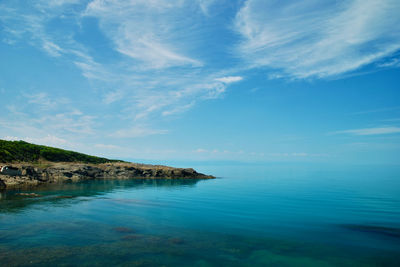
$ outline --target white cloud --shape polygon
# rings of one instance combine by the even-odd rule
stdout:
[[[225,83],[217,82],[216,83],[212,83],[200,85],[201,87],[205,89],[206,93],[203,97],[203,98],[208,99],[214,99],[218,98],[225,93],[227,87]]]
[[[42,46],[45,51],[50,55],[54,57],[59,57],[63,53],[63,49],[61,47],[54,43],[48,40],[43,40],[43,44]]]
[[[45,51],[49,56],[74,64],[90,82],[95,97],[99,94],[103,104],[119,103],[120,109],[119,118],[141,121],[148,124],[158,118],[184,112],[203,100],[219,98],[225,93],[229,84],[240,80],[241,76],[229,76],[229,71],[218,71],[210,65],[206,69],[203,60],[198,58],[205,49],[204,43],[198,41],[206,30],[197,20],[204,17],[200,9],[208,7],[215,3],[209,0],[196,2],[183,0],[166,1],[160,0],[132,0],[128,1],[94,0],[87,3],[72,0],[50,1],[39,0],[23,8],[17,5],[0,5],[0,20],[7,31],[7,37],[11,36],[20,41],[26,41],[30,44]],[[95,48],[74,38],[76,34],[74,29],[78,27],[84,31],[84,20],[90,17],[96,18],[99,23],[99,29],[108,40],[106,49],[110,52],[119,52],[122,57],[113,57],[113,63],[102,61],[102,57],[96,56]],[[29,101],[40,103],[42,109],[55,107],[45,95],[37,95]],[[60,27],[55,30],[47,30],[56,17],[76,27]]]
[[[381,121],[390,122],[399,122],[400,120],[400,118],[391,118],[389,119],[385,119]]]
[[[42,93],[32,94],[26,94],[25,96],[29,99],[27,103],[31,103],[43,106],[47,108],[50,108],[54,106],[56,104],[50,100],[47,95],[47,93],[41,92]]]
[[[400,110],[400,106],[391,106],[393,107],[388,107],[376,109],[370,110],[361,111],[353,113],[351,114],[354,115],[361,115],[373,113],[385,113],[390,112],[390,113],[397,110]]]
[[[363,136],[364,135],[376,135],[391,134],[400,133],[400,127],[396,127],[392,126],[390,127],[381,127],[369,128],[357,129],[338,131],[334,132],[334,134],[347,134]]]
[[[208,16],[209,14],[209,8],[217,1],[215,0],[197,0],[197,2],[200,8],[204,15]]]
[[[12,136],[5,136],[1,139],[11,141],[17,141],[22,139],[20,137]]]
[[[92,127],[94,123],[95,116],[85,115],[76,115],[66,112],[68,113],[59,113],[52,115],[46,115],[39,118],[32,119],[32,123],[39,125],[43,125],[41,126],[54,131],[60,132],[62,131],[71,133],[89,135],[94,134],[94,131]]]
[[[25,137],[7,136],[3,137],[4,140],[15,141],[23,140],[24,141],[31,143],[42,145],[50,146],[59,147],[63,146],[68,143],[65,139],[50,135],[49,134],[43,137]]]
[[[185,28],[194,22],[179,10],[185,7],[185,1],[162,1],[158,0],[148,1],[121,1],[93,0],[87,7],[85,15],[95,17],[99,19],[102,30],[114,43],[117,51],[129,57],[140,61],[148,68],[164,68],[178,66],[190,65],[195,67],[202,66],[201,62],[186,55],[181,52],[190,48],[185,46],[186,43],[176,41],[177,37],[181,39],[188,34],[182,35],[182,23],[185,23]],[[177,36],[177,31],[181,33]]]
[[[243,81],[243,77],[239,76],[227,76],[225,77],[217,78],[214,80],[222,82],[226,84],[228,84],[241,81],[242,79]]]
[[[400,33],[397,28],[400,23],[400,2],[396,0],[381,1],[377,0],[327,1],[316,1],[312,0],[283,2],[256,0],[247,0],[237,15],[235,21],[235,28],[242,35],[243,39],[237,49],[240,54],[248,63],[250,67],[267,67],[280,70],[282,75],[298,78],[307,78],[312,77],[321,78],[338,75],[352,71],[391,55],[400,49]]]
[[[65,139],[61,138],[51,135],[47,135],[47,136],[39,138],[33,138],[27,137],[22,140],[24,140],[31,143],[41,144],[51,146],[55,146],[57,147],[65,145],[67,142]]]
[[[113,145],[107,144],[95,144],[94,147],[102,149],[111,150],[117,150],[122,149],[121,147]]]
[[[61,16],[63,5],[73,1],[69,1],[43,1],[40,0],[35,2],[25,3],[23,8],[15,7],[11,4],[9,6],[0,4],[0,22],[4,25],[5,41],[11,44],[14,44],[24,38],[31,45],[38,47],[52,57],[59,57],[66,51],[57,43],[58,39],[64,41],[69,38],[69,34],[64,34],[64,37],[49,35],[46,30],[46,23],[56,17]],[[16,6],[20,3],[15,2]]]
[[[23,94],[27,101],[19,101],[18,105],[13,104],[7,105],[8,115],[0,119],[0,124],[2,132],[11,133],[16,136],[24,136],[29,132],[29,137],[33,140],[37,140],[45,142],[53,142],[57,144],[56,139],[50,140],[51,135],[59,138],[68,139],[64,137],[79,134],[79,136],[88,136],[94,133],[94,127],[96,123],[96,117],[84,113],[78,109],[72,106],[69,99],[60,97],[56,98],[50,96],[46,93]],[[42,139],[44,135],[48,139]]]
[[[120,138],[135,138],[148,136],[153,135],[166,134],[169,132],[166,130],[158,129],[154,129],[148,128],[144,126],[138,126],[129,128],[126,129],[122,129],[115,132],[110,135],[111,137]]]
[[[68,113],[59,113],[52,115],[43,115],[38,117],[33,114],[22,113],[6,120],[0,121],[0,125],[2,125],[3,129],[18,133],[19,135],[23,135],[24,133],[29,132],[35,136],[44,136],[50,133],[52,133],[60,135],[77,134],[84,136],[92,135],[94,133],[93,126],[95,117],[87,115],[75,115]]]
[[[166,110],[162,112],[162,116],[166,116],[173,115],[179,113],[181,113],[189,109],[193,106],[194,106],[195,102],[193,100],[191,103],[184,105],[180,105],[174,108],[167,110]]]
[[[42,2],[42,6],[43,4],[43,3],[52,7],[55,7],[70,4],[77,4],[81,2],[81,0],[47,0],[44,2]]]
[[[38,92],[40,93],[25,93],[24,96],[28,99],[28,103],[33,104],[37,107],[47,110],[56,108],[58,105],[62,104],[66,104],[70,102],[68,99],[64,98],[53,98],[49,97],[47,93],[43,92]]]
[[[392,59],[387,61],[383,63],[378,64],[379,67],[400,67],[400,59],[398,58],[394,58]]]
[[[122,99],[123,97],[123,92],[121,91],[111,91],[113,92],[108,92],[103,99],[103,102],[106,104],[110,104]]]
[[[9,110],[14,116],[14,120],[9,122],[9,126],[15,128],[22,124],[28,126],[36,127],[39,129],[46,130],[52,133],[54,132],[59,133],[75,133],[89,135],[94,133],[93,127],[96,117],[84,113],[71,105],[71,100],[64,97],[50,97],[47,93],[41,92],[40,93],[22,94],[29,101],[24,105],[18,105],[18,107],[13,105],[9,106]],[[50,109],[52,112],[48,112]]]
[[[83,76],[90,80],[95,80],[104,82],[108,82],[114,78],[116,78],[111,76],[112,74],[105,69],[102,65],[94,61],[91,57],[78,52],[79,53],[75,53],[78,57],[74,62],[77,68],[81,70]]]

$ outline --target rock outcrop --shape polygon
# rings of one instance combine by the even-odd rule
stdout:
[[[5,165],[10,165],[17,168],[21,171],[21,175],[12,176],[0,174],[0,189],[11,189],[27,187],[33,187],[41,184],[67,182],[77,182],[86,180],[103,179],[209,179],[215,177],[199,173],[190,168],[176,168],[158,165],[150,165],[118,162],[114,163],[93,164],[77,163],[57,163],[49,162],[38,164],[30,163],[4,164]]]

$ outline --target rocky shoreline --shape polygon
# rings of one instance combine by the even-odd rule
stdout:
[[[0,163],[0,167],[5,165],[14,167],[20,169],[20,175],[5,175],[0,173],[0,189],[4,190],[9,189],[15,189],[33,187],[44,184],[72,182],[100,179],[191,179],[211,179],[216,177],[199,173],[191,168],[177,168],[159,165],[151,165],[132,163],[118,162],[98,164],[75,163],[67,162],[59,163],[49,162],[39,163]]]

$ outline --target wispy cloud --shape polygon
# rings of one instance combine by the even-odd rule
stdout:
[[[86,2],[70,0],[56,1],[40,1],[29,3],[25,6],[0,4],[0,19],[9,39],[24,41],[28,38],[31,45],[39,48],[52,57],[74,64],[89,81],[92,86],[102,99],[102,104],[110,105],[118,103],[120,110],[119,116],[127,120],[148,122],[166,116],[184,112],[202,101],[221,97],[231,83],[240,80],[239,76],[229,76],[229,71],[225,72],[221,79],[213,66],[206,66],[207,62],[200,58],[201,52],[206,49],[203,42],[198,42],[204,30],[198,20],[214,2],[209,0],[196,2],[180,0],[173,1],[151,0],[153,1],[135,0],[125,1],[95,0]],[[112,62],[104,62],[97,53],[97,48],[77,40],[75,36],[85,31],[85,21],[93,18],[98,22],[99,30],[107,40],[104,50],[114,54]],[[61,19],[68,27],[59,27],[50,31],[48,26],[56,19]],[[44,105],[44,97],[40,101]]]
[[[47,93],[43,92],[38,92],[40,93],[26,93],[25,92],[24,97],[28,99],[28,103],[30,104],[34,104],[35,106],[46,110],[53,109],[60,105],[64,105],[69,103],[70,101],[66,98],[53,98],[49,97]]]
[[[19,101],[18,105],[12,104],[8,105],[7,110],[7,116],[0,117],[0,134],[11,136],[17,136],[26,141],[30,141],[42,144],[52,145],[67,144],[61,140],[71,140],[73,136],[85,137],[90,136],[95,132],[94,128],[96,124],[96,117],[88,114],[84,113],[70,104],[71,102],[66,98],[56,98],[51,96],[46,93],[34,93],[32,94],[24,94],[16,97]]]
[[[190,65],[195,67],[203,65],[200,61],[189,56],[181,51],[188,50],[182,43],[176,41],[177,22],[186,22],[192,25],[193,21],[185,19],[186,14],[179,12],[185,5],[185,1],[163,1],[159,0],[149,1],[113,1],[93,0],[87,7],[85,15],[95,17],[100,20],[100,25],[105,34],[114,42],[117,51],[124,55],[141,62],[148,68],[161,68],[186,65]]]
[[[122,147],[114,145],[106,144],[95,144],[94,146],[97,148],[107,150],[118,150],[123,149]]]
[[[121,129],[109,135],[112,137],[119,138],[134,138],[143,137],[151,135],[167,134],[169,130],[155,129],[149,128],[145,126],[137,126],[129,128],[125,129]]]
[[[185,105],[180,105],[176,107],[169,110],[166,110],[162,112],[163,117],[164,116],[167,116],[175,114],[181,113],[189,109],[193,106],[194,106],[195,102],[196,101],[192,101],[192,102]]]
[[[32,143],[41,145],[54,146],[59,147],[63,147],[68,143],[67,140],[51,135],[47,135],[43,137],[34,138],[36,137],[24,137],[10,136],[6,136],[2,137],[2,139],[12,141],[17,141],[21,140]]]
[[[375,109],[362,111],[356,112],[351,114],[354,115],[361,115],[373,113],[377,113],[392,112],[398,110],[400,110],[400,106],[395,106],[391,107],[387,107]]]
[[[355,129],[339,131],[333,132],[333,134],[348,134],[361,136],[372,135],[376,135],[393,134],[400,133],[400,127],[391,126],[389,127],[379,127],[371,128]]]
[[[226,84],[228,84],[241,81],[242,79],[243,81],[243,77],[239,76],[227,76],[225,77],[217,78],[214,80],[222,82]]]
[[[63,53],[63,49],[61,47],[54,43],[48,40],[43,40],[43,42],[42,46],[45,51],[50,55],[54,57],[59,57]]]
[[[298,78],[322,78],[340,75],[357,69],[391,55],[400,49],[400,35],[397,28],[400,23],[400,2],[395,0],[382,1],[376,0],[356,0],[340,2],[334,1],[324,1],[320,2],[311,0],[302,1],[280,2],[257,0],[247,0],[237,15],[235,21],[235,28],[243,38],[237,50],[251,67],[268,67],[272,69],[280,70],[280,75]]]
[[[10,113],[10,118],[2,120],[0,120],[0,125],[6,130],[17,133],[22,137],[27,131],[33,136],[43,136],[48,134],[46,133],[53,133],[57,135],[79,134],[87,136],[94,133],[93,126],[95,117],[87,115],[78,115],[66,112],[67,113],[59,113],[52,115],[38,115],[25,113],[15,114],[18,116],[12,116]]]
[[[389,119],[385,119],[381,121],[390,122],[399,122],[400,120],[400,118],[391,118]]]
[[[114,91],[108,92],[107,92],[103,99],[103,102],[106,104],[110,104],[122,99],[123,97],[123,92],[119,90]]]
[[[378,64],[379,67],[400,67],[400,59],[398,58],[395,58],[391,59],[385,62]]]
[[[31,44],[41,49],[49,55],[53,57],[60,57],[65,52],[64,49],[57,44],[57,40],[61,39],[65,42],[65,38],[69,38],[68,35],[63,37],[61,36],[63,35],[51,36],[47,34],[45,26],[48,21],[60,15],[60,12],[64,4],[69,4],[73,1],[61,1],[57,4],[49,4],[48,1],[40,1],[28,3],[22,7],[24,8],[19,7],[17,2],[15,1],[16,7],[11,7],[5,4],[0,4],[0,20],[4,26],[7,40],[8,40],[14,43],[23,38],[27,38]]]
[[[209,14],[209,10],[212,5],[215,4],[216,0],[196,0],[200,8],[204,15],[208,16]]]

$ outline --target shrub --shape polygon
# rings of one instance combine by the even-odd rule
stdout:
[[[56,148],[28,143],[24,141],[12,141],[0,140],[0,162],[35,162],[40,159],[49,161],[54,162],[75,162],[92,163],[96,164],[110,162],[117,162],[120,160],[112,160],[105,158],[87,155],[85,154]]]

